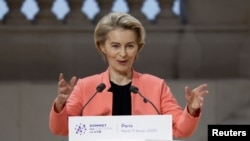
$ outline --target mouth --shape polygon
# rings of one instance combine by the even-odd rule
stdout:
[[[127,63],[128,61],[127,60],[121,61],[118,60],[118,63],[122,65],[128,64]]]

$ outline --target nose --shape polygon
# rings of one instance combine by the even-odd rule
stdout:
[[[125,47],[121,48],[119,53],[121,57],[126,57],[127,53],[127,51]]]

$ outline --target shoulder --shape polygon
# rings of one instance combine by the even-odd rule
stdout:
[[[152,74],[146,73],[142,73],[136,72],[136,75],[140,81],[147,83],[152,83],[150,84],[154,83],[153,84],[165,83],[165,80],[162,78],[158,76]]]
[[[135,72],[134,75],[135,73],[133,80],[134,78],[134,81],[132,85],[134,85],[138,87],[138,88],[142,90],[140,91],[144,91],[143,93],[149,92],[153,93],[152,92],[160,94],[161,93],[164,91],[169,89],[169,87],[166,82],[166,80],[158,76],[147,73],[141,73]]]
[[[88,85],[96,85],[102,81],[102,79],[103,73],[98,73],[100,74],[95,74],[83,77],[78,79],[78,83]]]

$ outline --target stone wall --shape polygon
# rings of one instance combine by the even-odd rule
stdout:
[[[187,7],[186,6],[188,19],[186,24],[182,24],[178,18],[172,13],[170,9],[172,1],[159,0],[162,10],[155,22],[149,21],[140,13],[139,7],[143,1],[128,0],[131,9],[131,13],[140,19],[145,26],[147,32],[146,45],[135,64],[135,68],[139,71],[153,74],[165,78],[167,82],[171,87],[180,104],[184,106],[184,85],[195,86],[206,81],[209,85],[210,93],[205,100],[202,119],[197,131],[193,137],[187,140],[198,141],[207,141],[207,124],[217,124],[222,123],[233,117],[239,109],[245,109],[249,110],[250,96],[249,84],[250,72],[250,35],[249,31],[250,25],[250,0],[244,0],[237,1],[233,0],[222,0],[218,1],[202,0],[190,0],[186,1]],[[100,72],[107,68],[105,63],[94,47],[93,36],[95,21],[90,21],[85,17],[76,9],[81,1],[70,1],[70,4],[73,9],[64,21],[58,21],[51,13],[49,7],[53,1],[43,0],[38,0],[41,10],[34,21],[27,21],[19,10],[22,0],[6,0],[10,6],[10,12],[0,24],[0,92],[2,97],[0,100],[0,107],[2,114],[0,118],[0,123],[3,127],[0,132],[0,138],[5,140],[28,141],[38,140],[42,141],[47,140],[67,140],[67,138],[52,135],[49,131],[48,126],[48,116],[51,104],[56,95],[56,86],[59,72],[63,72],[67,80],[74,75],[81,77]],[[110,9],[110,1],[98,1],[102,8],[99,17]]]
[[[137,70],[154,74],[164,78],[178,79],[223,78],[249,78],[250,76],[249,21],[249,7],[246,0],[242,3],[237,1],[226,1],[225,5],[221,2],[203,0],[203,1],[192,0],[187,2],[187,13],[188,20],[186,24],[182,24],[178,18],[169,9],[169,0],[165,6],[161,0],[163,12],[169,12],[165,16],[161,12],[154,23],[144,18],[142,14],[132,4],[142,4],[142,2],[130,0],[131,13],[141,20],[145,26],[147,33],[145,49],[141,53],[139,58],[135,65]],[[80,19],[71,15],[77,13],[75,8],[67,17],[64,22],[58,21],[45,9],[38,13],[37,18],[33,22],[25,20],[14,8],[6,17],[4,24],[0,24],[0,41],[1,45],[0,60],[5,60],[0,62],[1,67],[0,76],[0,80],[18,80],[37,81],[56,80],[59,72],[64,72],[68,78],[74,75],[81,77],[96,73],[102,71],[106,68],[106,64],[96,50],[94,46],[93,34],[95,23],[85,18]],[[41,8],[47,8],[50,3],[48,1],[41,4]],[[102,11],[107,11],[106,6]],[[100,4],[105,5],[102,1]],[[214,9],[211,12],[210,8]]]

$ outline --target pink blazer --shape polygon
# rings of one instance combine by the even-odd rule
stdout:
[[[54,103],[51,109],[50,116],[49,125],[51,132],[57,135],[68,135],[68,116],[79,116],[82,111],[82,116],[87,115],[99,116],[112,115],[112,93],[107,90],[111,87],[109,76],[109,68],[105,72],[91,76],[79,79],[63,110],[59,113],[55,112]],[[160,112],[162,114],[168,114],[172,115],[173,123],[173,136],[177,138],[185,138],[191,136],[195,131],[199,121],[201,113],[198,117],[191,116],[187,111],[187,106],[183,109],[179,106],[170,89],[167,85],[164,79],[161,79],[155,76],[147,74],[143,74],[133,71],[132,85],[138,87],[141,94],[154,103],[154,104]],[[131,93],[132,97],[132,115],[155,115],[158,113],[156,111],[150,103],[144,103],[142,98],[137,94]],[[90,97],[95,93],[97,85],[101,83],[105,83],[106,87],[102,92],[97,94],[89,103],[83,111],[82,110],[83,106]]]

